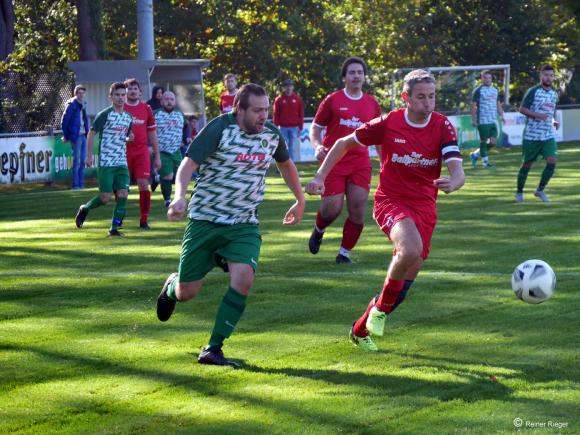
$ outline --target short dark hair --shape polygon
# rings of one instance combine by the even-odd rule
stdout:
[[[486,70],[481,71],[480,75],[483,79],[483,76],[488,75],[492,75],[491,71],[486,69]]]
[[[266,96],[268,95],[266,91],[262,86],[252,83],[246,84],[241,87],[236,94],[233,104],[235,109],[240,108],[246,110],[249,106],[249,99],[251,95],[260,96]]]
[[[124,83],[126,86],[127,87],[136,85],[139,89],[141,89],[140,84],[137,79],[133,78],[129,78],[124,81]]]
[[[237,82],[237,78],[235,74],[231,73],[226,73],[223,78],[223,81],[225,81],[229,78],[234,78]]]
[[[550,64],[545,64],[541,66],[540,71],[540,72],[547,71],[553,71],[555,70],[553,66]]]
[[[348,66],[352,64],[358,64],[362,65],[363,69],[365,75],[367,75],[367,67],[365,63],[362,58],[356,57],[348,57],[343,63],[341,69],[341,77],[345,77],[346,75]]]
[[[403,91],[410,95],[411,95],[414,86],[418,83],[429,83],[436,84],[434,77],[427,71],[421,69],[417,69],[408,73],[404,78]]]
[[[125,89],[126,91],[127,86],[125,83],[121,82],[115,82],[111,84],[109,90],[109,95],[113,95],[114,91],[118,90],[119,89]]]

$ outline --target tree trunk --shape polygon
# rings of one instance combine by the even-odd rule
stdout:
[[[89,0],[77,0],[77,26],[79,37],[79,56],[81,61],[99,60],[99,47],[93,37],[94,34],[93,23],[90,12]]]
[[[0,61],[6,59],[12,52],[14,48],[14,13],[12,0],[1,0],[0,3]]]

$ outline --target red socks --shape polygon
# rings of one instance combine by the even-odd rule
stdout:
[[[375,305],[375,296],[370,301],[363,315],[357,320],[353,326],[353,330],[354,334],[358,337],[365,337],[369,335],[369,333],[366,328],[366,322],[369,315],[370,311]]]
[[[355,223],[348,218],[347,218],[344,224],[343,229],[343,235],[341,245],[341,247],[349,251],[353,249],[357,242],[363,230],[365,224],[359,224]]]
[[[376,304],[379,309],[387,314],[391,312],[400,294],[403,289],[405,281],[403,280],[395,280],[388,278],[387,279],[379,297]]]
[[[151,201],[151,192],[148,190],[139,191],[140,213],[140,224],[147,223],[147,222],[150,211]]]
[[[332,222],[328,222],[322,218],[320,211],[317,212],[316,221],[316,226],[318,230],[324,231],[325,228],[329,226]]]

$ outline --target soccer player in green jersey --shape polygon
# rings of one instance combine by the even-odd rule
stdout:
[[[183,113],[175,108],[176,104],[175,94],[170,91],[165,91],[162,97],[160,109],[156,110],[154,114],[160,151],[161,163],[162,165],[159,171],[161,179],[161,189],[163,197],[165,201],[165,206],[169,207],[172,188],[173,177],[181,162],[182,158],[180,147],[183,140],[183,131],[187,121]],[[187,138],[188,144],[191,142],[191,138]]]
[[[258,264],[261,242],[257,209],[263,200],[266,173],[273,158],[284,180],[296,199],[284,217],[283,224],[290,225],[299,223],[303,215],[305,203],[297,170],[289,156],[288,149],[278,129],[268,121],[269,99],[264,88],[255,84],[248,84],[241,87],[235,98],[233,111],[213,119],[196,137],[190,146],[177,172],[174,199],[169,206],[167,215],[170,220],[180,219],[186,212],[186,193],[193,171],[200,173],[187,210],[188,220],[183,240],[178,273],[172,273],[167,279],[157,300],[157,315],[160,321],[167,321],[172,314],[177,301],[183,303],[195,297],[201,289],[204,276],[217,265],[229,273],[229,287],[218,309],[214,327],[208,344],[199,355],[198,361],[203,364],[239,366],[238,364],[225,358],[222,351],[224,340],[230,336],[242,315]]]
[[[493,76],[489,70],[485,70],[481,72],[482,84],[475,89],[473,93],[471,107],[472,125],[477,128],[480,138],[480,148],[470,154],[472,165],[475,169],[479,157],[481,156],[484,168],[493,168],[494,166],[489,162],[488,149],[496,145],[497,136],[498,134],[496,120],[499,113],[503,122],[505,122],[503,109],[499,100],[499,92],[497,88],[492,85]]]
[[[97,114],[89,132],[87,140],[87,151],[86,164],[90,167],[93,162],[93,145],[96,134],[100,135],[100,145],[98,175],[99,194],[80,207],[75,220],[77,228],[81,228],[90,210],[106,204],[111,200],[113,191],[116,191],[116,201],[109,236],[122,236],[118,229],[126,210],[129,182],[129,174],[126,155],[126,142],[132,139],[133,135],[131,131],[133,117],[123,110],[126,99],[126,84],[117,82],[110,85],[109,99],[113,105]]]
[[[524,129],[522,146],[523,162],[519,170],[517,181],[517,189],[515,197],[515,202],[524,202],[523,191],[529,171],[536,160],[541,154],[546,161],[546,165],[542,173],[540,181],[534,195],[544,202],[551,202],[544,190],[554,173],[557,160],[557,145],[555,139],[555,129],[559,129],[559,123],[556,119],[556,107],[558,100],[558,93],[551,87],[555,77],[553,66],[546,64],[540,68],[540,84],[528,89],[521,105],[520,112],[527,117]]]

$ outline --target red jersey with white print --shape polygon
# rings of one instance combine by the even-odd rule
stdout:
[[[233,110],[235,94],[231,95],[227,91],[223,91],[220,96],[220,108],[221,114],[232,112]]]
[[[375,98],[365,93],[359,99],[354,99],[347,95],[345,90],[341,89],[327,96],[320,105],[315,116],[313,123],[320,127],[326,128],[322,143],[326,149],[330,149],[335,143],[339,139],[352,133],[359,127],[372,119],[380,116],[380,107]],[[370,160],[368,154],[368,150],[362,147],[358,147],[348,151],[347,155],[344,155],[339,164],[360,160],[366,161],[370,167]]]
[[[433,112],[425,124],[415,124],[408,119],[406,109],[399,109],[365,124],[355,131],[355,140],[362,145],[369,146],[375,144],[381,144],[383,161],[381,166],[379,186],[375,196],[376,200],[384,199],[406,202],[435,204],[438,190],[432,182],[440,177],[442,164],[454,160],[462,160],[458,145],[456,132],[449,120],[442,114]]]
[[[156,129],[155,121],[153,113],[149,105],[141,102],[135,105],[124,104],[124,110],[133,116],[132,131],[134,135],[134,140],[127,143],[127,153],[146,151],[148,146],[148,131],[155,131]]]

